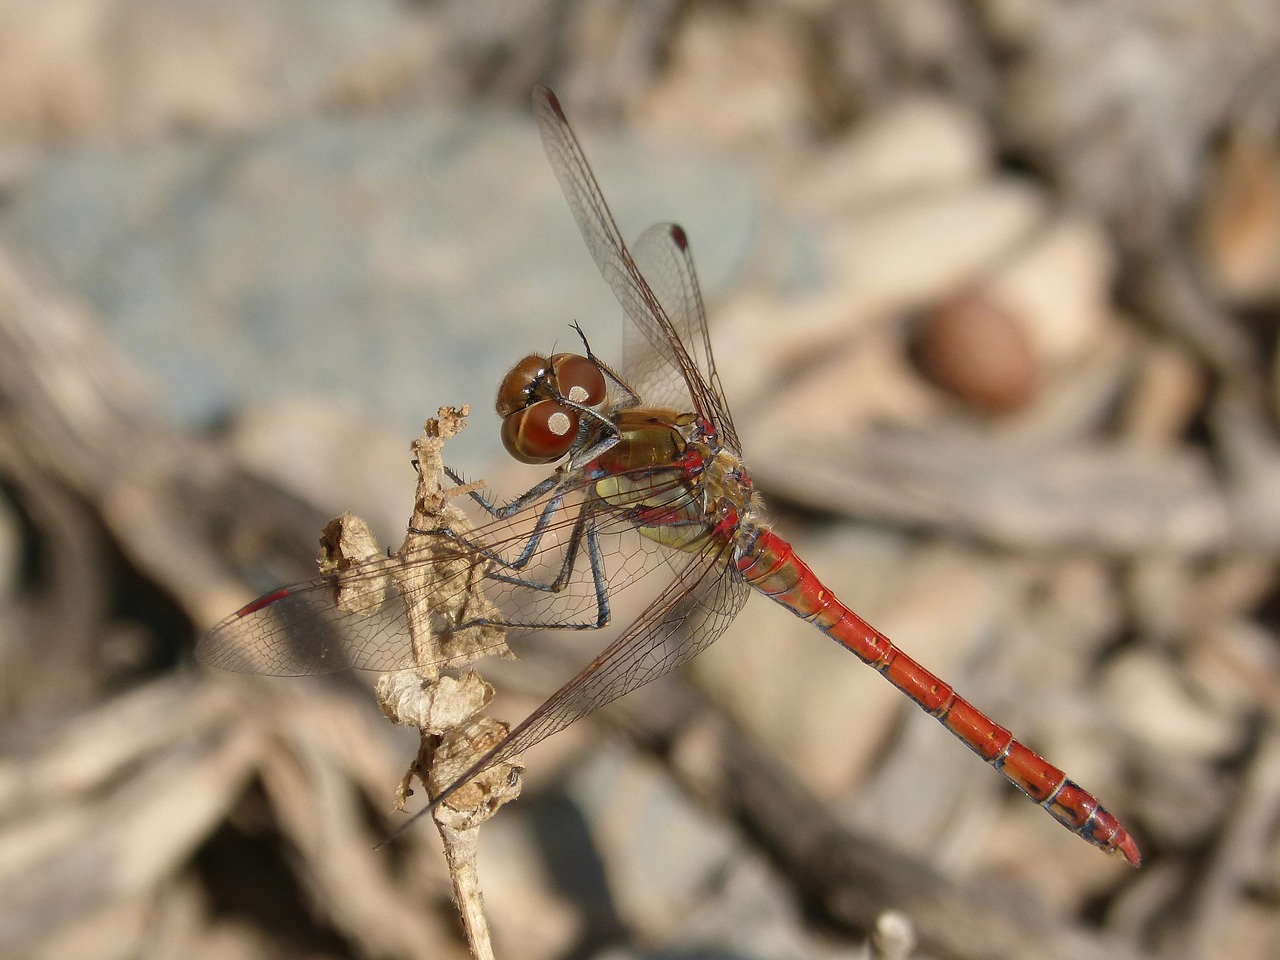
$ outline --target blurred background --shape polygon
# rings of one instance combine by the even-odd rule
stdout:
[[[361,677],[286,680],[218,674],[193,664],[194,637],[259,592],[309,575],[324,521],[350,508],[396,545],[413,502],[409,444],[439,405],[473,405],[471,426],[446,449],[453,465],[509,497],[528,481],[502,458],[491,395],[516,358],[572,345],[575,319],[604,358],[617,354],[621,313],[590,261],[542,152],[528,97],[536,82],[556,88],[627,238],[662,219],[685,225],[700,268],[720,370],[756,484],[807,561],[856,610],[1105,802],[1136,836],[1147,860],[1138,872],[1069,835],[848,653],[758,597],[720,643],[690,665],[530,752],[524,797],[483,829],[480,870],[499,956],[528,958],[1047,957],[1265,958],[1280,955],[1280,595],[1280,383],[1280,8],[1267,0],[1153,5],[1132,0],[684,0],[439,0],[0,0],[0,889],[0,956],[194,958],[465,957],[433,828],[374,851],[415,738],[381,718]],[[504,719],[518,720],[593,653],[579,638],[494,670]]]

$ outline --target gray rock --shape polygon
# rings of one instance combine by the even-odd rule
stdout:
[[[439,405],[471,402],[483,416],[504,370],[527,352],[576,346],[569,322],[578,320],[602,356],[617,356],[620,311],[587,255],[544,156],[536,129],[527,116],[442,109],[385,115],[302,119],[256,134],[121,148],[85,147],[50,153],[11,183],[9,202],[0,213],[0,233],[36,268],[89,302],[102,316],[112,336],[155,381],[157,405],[168,418],[187,425],[208,422],[246,405],[307,393],[349,408],[412,438]],[[679,149],[642,147],[625,137],[580,132],[626,237],[661,219],[677,219],[689,230],[709,297],[722,289],[751,244],[757,202],[754,181],[741,161]],[[464,432],[454,453],[497,449],[482,429]]]

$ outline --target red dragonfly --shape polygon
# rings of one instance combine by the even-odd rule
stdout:
[[[549,629],[602,629],[611,624],[611,601],[620,589],[646,583],[650,603],[609,645],[431,805],[482,772],[690,659],[720,637],[754,589],[811,623],[867,663],[1075,835],[1138,866],[1141,857],[1134,839],[1098,800],[995,723],[838,600],[782,538],[770,531],[740,455],[740,445],[713,360],[701,296],[685,232],[673,223],[652,226],[628,249],[556,96],[542,87],[533,96],[544,147],[588,248],[627,316],[623,366],[616,373],[585,345],[585,355],[526,356],[507,376],[497,396],[504,446],[524,463],[561,463],[552,475],[503,507],[471,494],[490,516],[486,523],[457,541],[457,556],[481,565],[486,595],[495,602],[508,637]],[[345,585],[362,578],[384,592],[377,607],[353,613],[335,603],[336,574],[273,591],[230,616],[203,638],[197,652],[204,661],[223,668],[286,676],[344,669],[388,670],[412,666],[405,605],[386,576],[391,560],[378,557],[341,574]],[[420,563],[442,562],[437,545]],[[475,627],[475,619],[450,628]]]

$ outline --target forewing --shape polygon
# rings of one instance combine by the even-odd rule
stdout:
[[[600,626],[602,606],[619,589],[641,583],[656,591],[655,580],[671,577],[685,556],[639,535],[623,510],[603,509],[588,485],[554,490],[526,505],[516,516],[478,526],[463,542],[437,533],[422,549],[358,563],[341,573],[323,576],[268,593],[216,625],[196,645],[197,658],[214,667],[276,676],[328,673],[345,669],[394,670],[417,666],[402,589],[432,596],[433,626],[443,641],[435,663],[454,663],[450,636],[472,626],[476,618],[506,629],[507,641],[541,629],[591,630]],[[649,506],[667,490],[673,505],[686,501],[688,490],[674,471],[668,484],[652,477],[637,495]],[[492,643],[494,653],[503,651],[500,638]]]
[[[709,538],[707,545],[681,568],[668,591],[658,597],[611,645],[508,734],[507,738],[444,791],[442,797],[496,763],[510,759],[603,706],[660,677],[698,654],[721,636],[745,603],[749,590],[728,559],[731,543]]]
[[[629,318],[651,350],[655,359],[641,363],[642,373],[651,381],[666,378],[659,367],[668,366],[671,384],[683,383],[676,409],[691,408],[710,421],[722,432],[731,431],[714,377],[714,369],[706,362],[710,356],[700,298],[685,244],[683,256],[673,258],[683,265],[672,264],[674,284],[669,295],[657,295],[625,244],[591,169],[554,93],[541,86],[534,91],[534,108],[547,156],[595,263]],[[668,307],[685,317],[689,308],[685,292],[690,286],[697,301],[692,320],[685,318],[679,328],[670,317]],[[692,323],[702,323],[691,347],[682,340]],[[677,390],[674,386],[662,390],[670,396]],[[670,258],[664,253],[659,263]]]
[[[220,669],[277,676],[292,676],[335,672],[344,669],[395,669],[412,666],[411,647],[406,627],[406,608],[390,578],[392,561],[383,559],[364,562],[343,575],[325,575],[268,593],[223,620],[199,639],[194,653],[201,662]],[[369,601],[363,612],[346,611],[337,604],[342,581],[364,591]]]
[[[659,302],[671,326],[699,372],[704,401],[719,429],[722,442],[733,452],[741,453],[738,440],[716,368],[710,341],[704,305],[687,235],[678,224],[660,223],[649,227],[634,244],[634,261]],[[669,377],[664,384],[660,375],[650,374],[651,369],[662,366],[659,356],[649,349],[648,340],[628,335],[624,342],[624,373],[644,385],[639,390],[648,402],[655,405],[679,406],[678,382]]]

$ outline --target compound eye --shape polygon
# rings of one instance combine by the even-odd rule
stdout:
[[[527,356],[518,362],[505,376],[499,388],[495,405],[498,415],[504,418],[531,405],[534,399],[537,389],[548,382],[548,378],[552,375],[552,362],[546,357],[537,354]]]
[[[501,436],[504,446],[512,457],[521,462],[531,464],[549,463],[559,459],[569,452],[578,434],[579,413],[565,407],[556,400],[541,400],[506,416],[502,422]]]
[[[585,357],[576,354],[562,353],[551,356],[551,364],[561,396],[580,404],[593,407],[604,401],[607,391],[605,378],[597,364]]]

